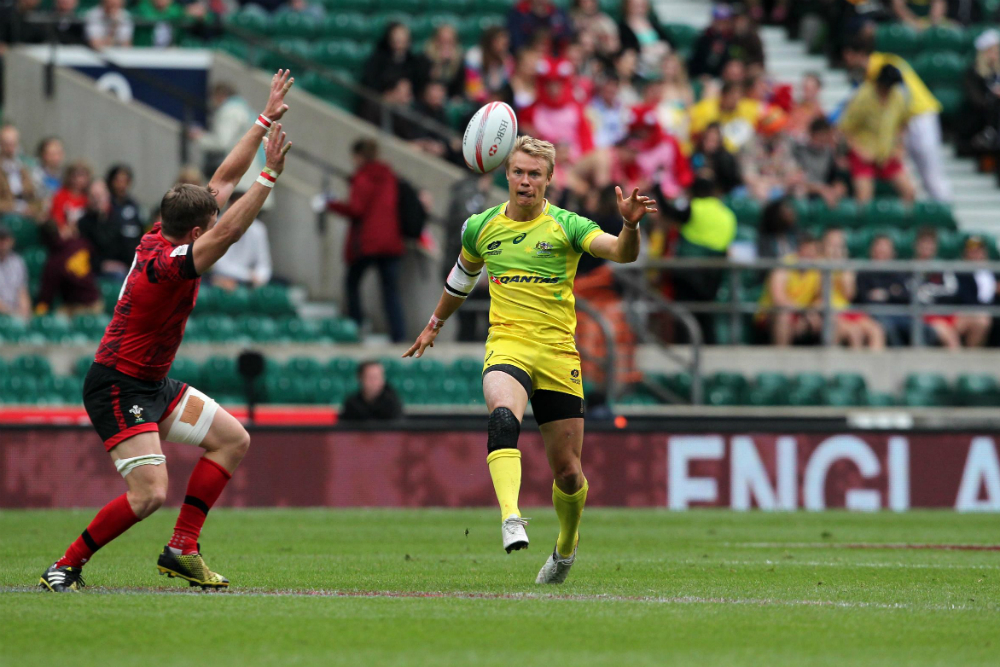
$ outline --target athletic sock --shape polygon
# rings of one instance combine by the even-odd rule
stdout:
[[[559,555],[564,558],[570,557],[575,549],[578,538],[578,530],[589,486],[585,478],[583,486],[575,493],[571,495],[563,492],[554,484],[552,499],[560,524],[560,531],[556,546]]]
[[[208,512],[217,500],[231,477],[230,473],[219,464],[202,456],[191,475],[174,531],[168,546],[182,554],[197,553],[197,543]]]
[[[518,498],[521,481],[521,453],[518,449],[504,448],[493,451],[488,455],[487,460],[491,476],[500,506],[503,521],[512,515],[521,516],[518,506]]]
[[[122,494],[102,508],[83,532],[70,546],[63,557],[55,565],[60,566],[82,567],[93,555],[99,549],[119,536],[139,521],[127,498],[127,494]]]

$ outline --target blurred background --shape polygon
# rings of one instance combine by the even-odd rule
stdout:
[[[423,432],[479,431],[485,423],[480,383],[489,298],[484,280],[423,360],[398,358],[426,322],[459,249],[459,231],[466,218],[506,199],[503,172],[478,177],[462,165],[460,139],[466,122],[483,103],[502,99],[517,110],[521,131],[556,143],[559,157],[549,199],[618,232],[613,186],[636,187],[660,201],[660,212],[644,219],[642,256],[634,266],[612,266],[585,256],[575,289],[590,425],[593,432],[878,433],[873,451],[886,458],[893,432],[992,433],[1000,387],[997,374],[1000,177],[1000,0],[749,0],[743,4],[692,0],[273,0],[240,3],[229,0],[4,0],[0,5],[3,122],[0,138],[0,441],[51,440],[48,428],[87,434],[79,390],[142,233],[156,221],[159,198],[175,182],[203,183],[261,110],[273,71],[289,67],[296,78],[286,124],[295,147],[261,218],[205,280],[171,376],[194,384],[261,428],[388,429],[434,444]],[[385,196],[367,198],[364,183],[383,183]]]

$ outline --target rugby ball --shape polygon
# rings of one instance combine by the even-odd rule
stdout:
[[[465,162],[469,169],[477,173],[487,173],[502,165],[513,148],[517,135],[517,120],[513,109],[504,102],[491,102],[478,110],[467,125],[463,138],[463,153]]]

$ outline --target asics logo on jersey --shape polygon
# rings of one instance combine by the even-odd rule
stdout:
[[[526,233],[522,233],[516,237],[512,241],[515,245],[520,243],[525,239],[526,235]]]

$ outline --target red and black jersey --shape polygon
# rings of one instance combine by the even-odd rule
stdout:
[[[112,320],[107,328],[97,351],[95,362],[140,380],[157,381],[166,377],[182,339],[187,320],[195,305],[201,280],[195,269],[191,245],[175,245],[162,236],[161,225],[158,221],[149,233],[143,236],[137,248],[134,260],[119,297]]]

